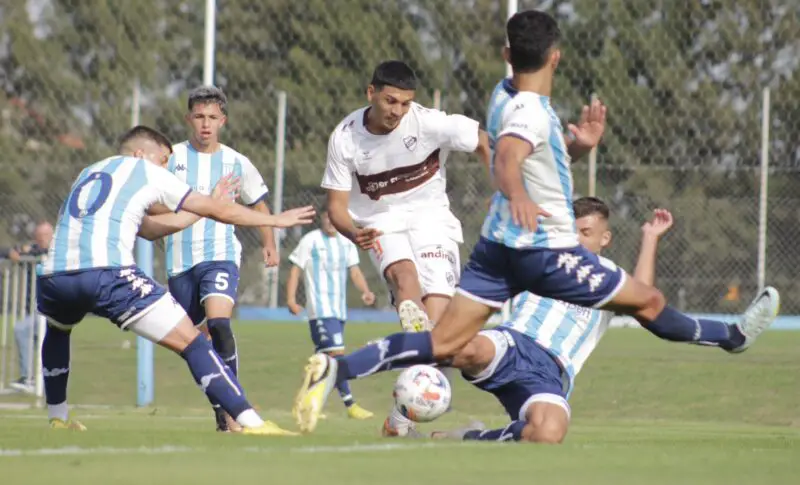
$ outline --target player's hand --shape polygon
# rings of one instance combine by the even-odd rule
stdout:
[[[304,207],[291,209],[283,212],[275,216],[276,218],[275,227],[287,228],[299,225],[306,225],[312,223],[316,212],[312,206],[306,206]]]
[[[288,302],[287,305],[290,312],[294,315],[300,315],[303,311],[303,307],[302,307],[298,304],[295,302]]]
[[[212,198],[220,200],[234,200],[238,198],[240,187],[240,178],[231,173],[224,176],[218,181],[213,190],[211,196]]]
[[[582,147],[589,148],[595,147],[599,142],[604,132],[606,119],[607,108],[599,99],[595,99],[589,106],[584,106],[582,110],[581,117],[577,125],[573,124],[568,124],[568,128],[575,138],[573,142]]]
[[[375,300],[375,295],[371,291],[367,291],[363,293],[362,293],[361,297],[362,301],[365,305],[370,306],[374,304]]]
[[[370,228],[359,228],[356,232],[355,237],[355,241],[358,246],[363,250],[367,251],[373,249],[377,240],[382,234],[382,232],[376,229]]]
[[[532,232],[536,230],[538,226],[538,217],[550,217],[552,215],[543,209],[537,204],[532,201],[527,195],[520,195],[520,197],[509,198],[510,211],[515,224],[521,226],[527,230]]]
[[[644,235],[658,238],[668,231],[673,226],[673,217],[669,210],[659,208],[654,210],[653,215],[653,219],[644,223],[642,227],[642,231]]]
[[[269,246],[265,246],[261,249],[266,267],[276,267],[279,263],[279,259],[277,249],[274,247]]]

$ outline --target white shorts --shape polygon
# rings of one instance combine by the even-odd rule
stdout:
[[[170,293],[167,293],[143,312],[138,315],[125,324],[122,328],[130,331],[155,343],[159,342],[180,323],[183,318],[188,318],[185,310],[181,307]]]
[[[392,264],[402,260],[410,260],[416,267],[422,291],[422,296],[437,295],[452,297],[460,277],[460,259],[458,242],[444,235],[432,235],[429,231],[412,230],[404,232],[385,234],[377,240],[376,248],[370,251],[370,258],[384,278],[386,269]]]

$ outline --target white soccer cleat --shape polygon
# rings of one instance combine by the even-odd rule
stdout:
[[[411,300],[405,300],[398,305],[397,310],[401,326],[404,332],[414,333],[429,330],[431,330],[433,326],[427,315],[416,303]]]
[[[430,439],[449,440],[454,440],[463,441],[466,434],[471,431],[485,431],[486,427],[485,424],[479,421],[472,421],[466,426],[452,430],[444,431],[434,431],[430,433]]]
[[[745,337],[745,342],[738,347],[727,351],[731,353],[740,353],[745,351],[753,344],[760,334],[770,326],[778,316],[780,305],[780,297],[778,291],[772,287],[766,287],[753,301],[745,311],[739,322],[735,324],[738,329]]]

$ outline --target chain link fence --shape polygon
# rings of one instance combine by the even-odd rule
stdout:
[[[762,88],[771,87],[769,208],[766,280],[790,296],[799,289],[793,275],[800,253],[794,243],[800,215],[799,99],[800,3],[748,0],[738,2],[643,0],[519,0],[519,9],[543,9],[558,17],[565,38],[553,101],[565,124],[574,120],[594,93],[610,107],[607,133],[597,155],[595,171],[582,160],[574,164],[576,195],[587,195],[594,179],[597,195],[611,204],[615,237],[609,255],[631,270],[638,250],[640,225],[655,206],[670,208],[677,223],[662,245],[657,283],[685,311],[736,313],[748,303],[757,285]],[[494,84],[506,73],[499,51],[504,44],[505,2],[490,0],[337,0],[221,0],[217,1],[215,81],[229,96],[229,119],[222,140],[250,158],[273,190],[279,90],[287,93],[284,207],[323,203],[322,178],[328,134],[345,115],[366,103],[365,88],[375,64],[388,58],[404,59],[414,67],[421,79],[418,101],[484,121],[486,104]],[[51,0],[40,2],[5,2],[0,8],[0,86],[0,221],[0,244],[18,242],[36,219],[54,219],[72,180],[83,166],[112,154],[115,137],[131,125],[132,89],[140,85],[140,122],[158,127],[178,142],[189,137],[183,118],[187,90],[202,83],[204,12],[200,1]],[[477,238],[490,192],[486,172],[474,156],[453,156],[448,181],[452,207],[465,229],[464,259]],[[244,247],[241,290],[242,303],[266,304],[269,280],[260,266],[260,240],[256,231],[238,229]],[[303,233],[289,229],[283,238],[279,304],[283,304],[287,257]],[[361,261],[373,290],[384,288],[365,253]],[[157,245],[155,268],[158,279],[164,279],[163,245]],[[784,313],[798,313],[798,304],[785,297]],[[360,306],[358,295],[352,290],[350,304]],[[384,294],[377,305],[389,304]]]

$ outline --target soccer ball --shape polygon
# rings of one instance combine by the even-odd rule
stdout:
[[[436,419],[446,412],[449,407],[452,395],[451,387],[449,381],[441,371],[434,367],[426,365],[416,365],[402,371],[395,384],[394,393],[395,405],[402,415],[416,422],[428,422]]]

